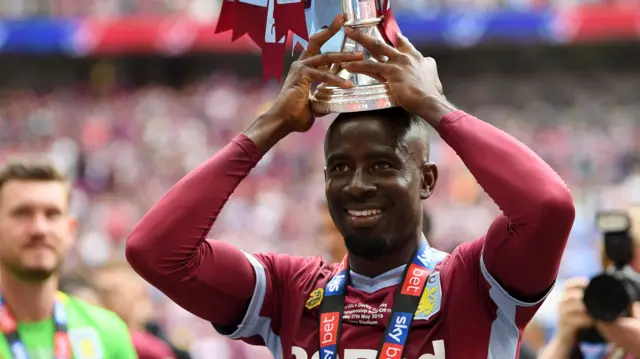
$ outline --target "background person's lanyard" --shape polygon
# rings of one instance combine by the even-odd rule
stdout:
[[[0,294],[0,327],[7,341],[12,354],[13,359],[29,359],[29,355],[24,344],[19,335],[17,322],[4,301],[4,297]],[[58,298],[54,303],[53,317],[54,325],[54,337],[53,339],[54,359],[72,359],[72,353],[67,331],[67,318],[64,306]]]
[[[401,358],[414,315],[417,309],[429,275],[438,263],[433,257],[431,249],[423,242],[406,267],[403,276],[402,285],[398,288],[390,317],[377,358]],[[347,257],[345,256],[337,273],[326,285],[323,300],[320,307],[319,332],[320,352],[320,359],[337,359],[337,352],[341,330],[342,318],[345,302],[347,284],[350,280],[350,271],[348,265]]]

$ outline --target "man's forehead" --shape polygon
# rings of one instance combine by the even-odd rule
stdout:
[[[338,118],[333,125],[335,133],[362,132],[367,132],[384,131],[395,130],[396,133],[400,126],[393,121],[384,117],[363,114],[340,120]]]
[[[356,119],[350,119],[342,121],[331,128],[327,133],[326,144],[328,148],[343,148],[346,146],[365,146],[369,147],[380,146],[395,147],[398,143],[403,131],[396,125],[390,124],[388,120],[375,117],[367,118],[364,117]],[[348,141],[345,141],[345,137],[348,137]]]
[[[24,204],[35,205],[62,206],[66,206],[69,194],[69,189],[66,184],[58,181],[15,180],[9,180],[0,189],[0,203],[4,202],[5,204],[14,205]]]

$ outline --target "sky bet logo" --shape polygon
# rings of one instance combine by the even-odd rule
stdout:
[[[411,321],[411,313],[396,312],[394,315],[391,322],[391,327],[383,345],[380,359],[401,359],[402,350],[407,338],[408,329]]]
[[[339,294],[344,283],[345,275],[344,271],[332,278],[327,287],[327,289],[325,292],[325,296],[331,296]]]
[[[412,263],[409,268],[401,290],[401,294],[405,295],[414,296],[421,296],[422,289],[429,275],[429,271],[423,267]]]
[[[320,356],[324,359],[336,359],[336,344],[337,338],[338,320],[341,313],[335,312],[321,314],[321,333],[320,352]]]

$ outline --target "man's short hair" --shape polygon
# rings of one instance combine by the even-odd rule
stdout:
[[[324,146],[326,153],[329,138],[336,126],[343,122],[354,118],[367,117],[375,117],[387,119],[401,129],[401,135],[406,135],[410,133],[423,140],[428,144],[429,138],[429,126],[425,120],[418,116],[408,112],[403,107],[393,107],[384,109],[347,113],[340,113],[331,124],[326,134]]]
[[[0,192],[3,188],[8,182],[15,180],[20,181],[54,181],[69,185],[69,182],[66,174],[56,168],[51,161],[43,159],[28,159],[16,159],[12,160],[0,168]]]
[[[41,159],[17,159],[11,161],[0,169],[0,190],[8,181],[14,180],[54,181],[63,182],[68,182],[67,176],[56,168],[50,161]]]

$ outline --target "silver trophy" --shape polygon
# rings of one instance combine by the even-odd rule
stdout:
[[[334,64],[330,69],[331,73],[347,80],[351,80],[355,86],[350,89],[345,89],[320,83],[310,100],[312,110],[320,114],[354,112],[387,108],[397,106],[387,85],[367,75],[352,73],[342,68],[341,64]],[[379,0],[341,0],[344,20],[343,26],[349,26],[356,30],[385,41],[377,26],[383,20],[378,15],[381,5]],[[360,44],[345,36],[340,52],[362,52],[366,60],[378,61],[373,55]]]

